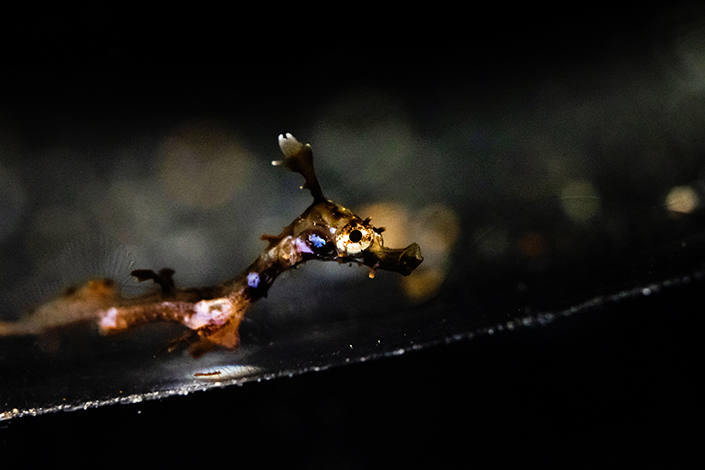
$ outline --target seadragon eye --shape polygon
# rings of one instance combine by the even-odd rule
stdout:
[[[336,247],[341,256],[358,256],[372,245],[373,239],[373,231],[358,225],[349,225],[341,230],[336,239]]]

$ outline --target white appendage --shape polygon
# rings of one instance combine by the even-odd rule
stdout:
[[[284,134],[280,134],[278,138],[279,146],[285,157],[292,157],[302,150],[304,148],[304,144],[300,143],[294,136],[289,133]],[[280,161],[273,161],[272,164],[276,166],[283,163]]]

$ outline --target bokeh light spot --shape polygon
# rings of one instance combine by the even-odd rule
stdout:
[[[520,237],[517,243],[518,249],[522,256],[533,259],[539,258],[545,254],[546,250],[546,241],[543,235],[534,231],[528,231]]]
[[[444,205],[432,205],[424,208],[412,218],[413,233],[415,240],[421,247],[424,262],[409,276],[402,279],[402,286],[408,298],[415,302],[425,301],[437,294],[441,287],[450,267],[452,251],[460,233],[460,221],[456,213],[450,208]]]
[[[691,213],[700,205],[700,199],[695,190],[689,186],[678,186],[671,189],[667,195],[665,203],[669,211],[680,213]]]
[[[230,200],[236,192],[246,186],[251,172],[253,157],[239,138],[218,122],[207,120],[185,122],[165,138],[159,156],[159,178],[174,202],[190,208],[203,209],[217,208]]]
[[[357,190],[378,188],[391,180],[405,160],[412,156],[417,146],[417,139],[410,120],[404,111],[403,106],[390,95],[378,91],[356,90],[340,96],[320,113],[313,140],[316,144],[315,153],[323,157],[318,161],[323,169],[327,167],[335,168],[336,174],[346,174],[345,181]]]
[[[589,221],[595,217],[599,212],[600,208],[600,197],[598,192],[594,185],[588,181],[582,180],[575,180],[567,183],[561,190],[561,201],[563,210],[567,217],[573,221],[579,223],[584,223]]]

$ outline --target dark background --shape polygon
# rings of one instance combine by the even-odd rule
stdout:
[[[568,467],[691,467],[702,461],[699,445],[703,437],[700,375],[702,354],[702,280],[638,299],[605,304],[596,310],[560,319],[551,325],[506,332],[347,367],[152,402],[21,419],[1,424],[0,453],[19,462],[154,463],[285,465],[293,467],[378,468],[459,464],[470,465]],[[430,134],[453,128],[457,110],[467,102],[501,116],[537,82],[564,69],[589,71],[607,64],[616,81],[621,74],[652,74],[653,54],[684,31],[698,31],[699,12],[686,4],[624,12],[595,5],[571,5],[571,11],[463,8],[457,11],[397,11],[391,16],[368,11],[330,13],[276,7],[265,16],[195,7],[193,11],[149,11],[120,4],[6,17],[12,25],[4,39],[4,72],[11,83],[2,94],[2,115],[23,137],[21,146],[25,154],[58,137],[91,146],[83,131],[88,127],[101,145],[134,133],[141,126],[167,127],[195,114],[226,116],[256,143],[301,124],[302,110],[324,102],[342,90],[363,85],[407,96],[422,131]],[[624,279],[609,278],[605,288],[614,291],[674,275],[663,257],[648,274],[616,264]],[[680,169],[696,181],[703,121],[693,124],[691,150]],[[646,178],[629,182],[629,197],[646,205],[654,204]],[[648,265],[649,239],[641,239],[636,254]],[[585,88],[574,91],[578,96],[597,86],[586,79]],[[473,211],[455,202],[463,220]],[[701,233],[690,225],[683,228],[690,237]],[[671,158],[670,147],[655,150]],[[702,266],[693,259],[686,269]],[[625,149],[634,144],[625,136]],[[639,187],[647,199],[639,201]]]

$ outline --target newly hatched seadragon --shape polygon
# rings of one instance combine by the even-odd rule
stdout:
[[[403,249],[390,249],[383,245],[382,229],[372,226],[369,218],[363,219],[341,205],[325,198],[315,173],[311,145],[298,142],[291,134],[279,135],[279,145],[284,156],[283,160],[271,162],[274,166],[282,165],[304,177],[305,185],[313,197],[313,203],[277,236],[262,235],[268,244],[263,253],[239,275],[220,285],[198,288],[177,288],[173,281],[174,270],[166,268],[156,272],[144,268],[130,273],[140,281],[151,280],[161,287],[158,292],[134,298],[122,298],[117,282],[109,279],[96,279],[67,290],[62,297],[40,307],[18,322],[0,322],[0,334],[39,334],[48,329],[77,321],[94,320],[102,334],[125,332],[147,323],[164,321],[180,323],[189,329],[185,334],[171,342],[165,349],[170,350],[186,343],[192,356],[197,357],[217,347],[233,350],[239,346],[239,329],[241,321],[254,302],[264,296],[280,274],[310,260],[332,261],[365,265],[370,268],[370,278],[378,268],[408,275],[423,261],[419,245],[414,243]]]

